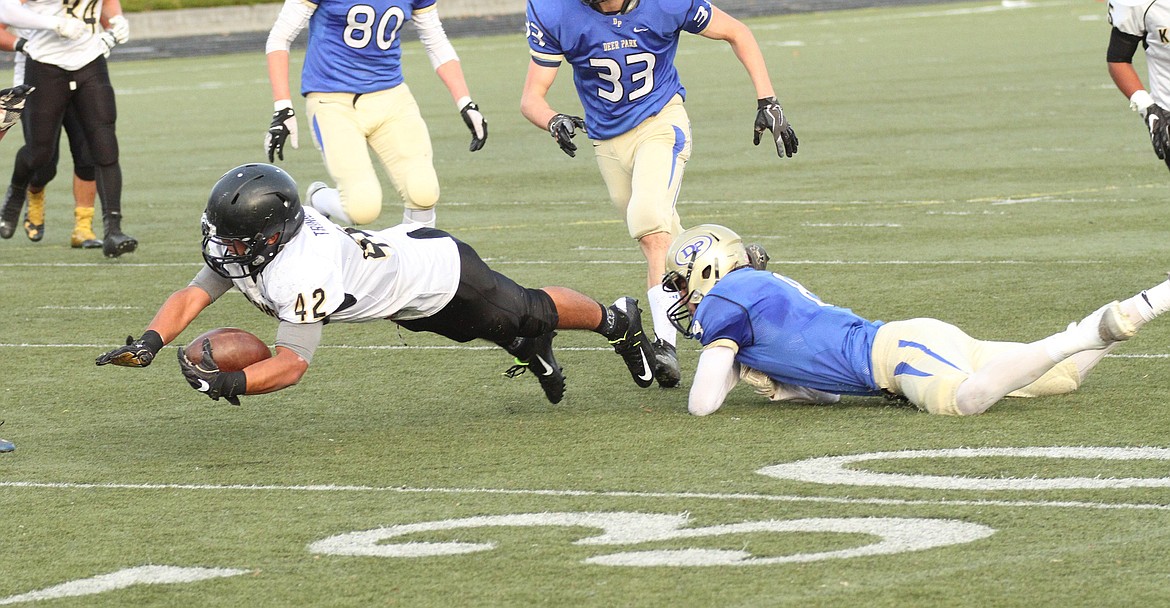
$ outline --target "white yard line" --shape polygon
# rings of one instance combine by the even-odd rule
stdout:
[[[2,481],[0,488],[60,489],[67,490],[134,490],[149,491],[172,490],[313,493],[368,493],[494,495],[607,498],[638,498],[727,501],[732,500],[771,502],[896,506],[958,506],[1028,508],[1036,507],[1105,510],[1137,510],[1170,511],[1170,504],[1128,503],[1105,503],[1074,501],[984,500],[915,500],[876,498],[848,498],[737,493],[620,491],[478,488],[427,488],[339,485],[276,485],[145,483],[90,483]]]

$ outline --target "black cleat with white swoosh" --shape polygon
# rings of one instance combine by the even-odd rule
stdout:
[[[652,362],[655,357],[652,345],[644,333],[641,320],[641,312],[636,299],[627,296],[618,299],[609,309],[615,312],[615,335],[609,340],[616,353],[622,357],[636,384],[643,389],[653,385],[655,377]]]
[[[520,340],[517,349],[508,348],[516,358],[516,364],[506,371],[505,376],[514,377],[521,374],[526,370],[531,371],[537,378],[548,400],[554,404],[558,403],[563,399],[565,387],[565,379],[562,369],[556,361],[552,349],[552,342],[557,332],[551,331],[535,338],[524,338]]]

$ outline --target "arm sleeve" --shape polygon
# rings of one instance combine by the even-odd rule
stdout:
[[[281,321],[276,332],[275,346],[280,346],[290,349],[308,363],[311,363],[312,357],[321,340],[323,326],[323,322],[309,323],[292,323],[285,321]]]
[[[700,355],[688,402],[688,410],[693,415],[704,416],[712,413],[719,409],[727,395],[738,381],[738,371],[735,365],[735,350],[727,346],[717,345],[706,348]]]
[[[1142,37],[1125,33],[1116,28],[1113,28],[1111,34],[1106,57],[1108,63],[1131,63],[1139,45],[1143,39]]]
[[[316,4],[310,4],[301,0],[285,0],[267,39],[265,51],[266,54],[276,51],[289,51],[292,43],[308,23],[316,8]]]
[[[416,12],[412,14],[412,20],[415,25],[417,33],[434,69],[447,62],[459,59],[444,30],[436,9],[432,6],[426,10]]]
[[[188,285],[197,287],[208,293],[213,303],[215,301],[228,291],[234,285],[231,281],[217,274],[208,267],[204,265]]]
[[[60,20],[58,17],[40,14],[22,5],[19,0],[0,0],[0,22],[13,27],[35,29],[55,30]]]

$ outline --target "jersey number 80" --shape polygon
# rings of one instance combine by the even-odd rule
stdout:
[[[394,5],[379,17],[372,6],[359,4],[352,7],[347,14],[347,25],[344,31],[343,38],[347,46],[356,49],[363,49],[370,45],[371,40],[375,41],[379,49],[387,50],[392,47],[405,20],[405,16],[401,8]],[[375,22],[377,24],[375,37],[374,26]]]

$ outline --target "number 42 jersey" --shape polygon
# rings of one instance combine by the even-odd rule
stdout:
[[[700,34],[710,23],[712,6],[708,0],[642,0],[626,14],[603,14],[577,0],[527,0],[527,35],[533,61],[542,66],[557,67],[565,60],[571,65],[578,94],[584,108],[588,136],[596,141],[610,139],[628,131],[658,112],[677,94],[686,98],[674,62],[681,30]]]
[[[338,226],[306,206],[303,227],[255,278],[234,279],[233,283],[253,304],[271,316],[290,323],[339,322],[360,322],[384,319],[405,320],[427,317],[439,311],[453,298],[460,279],[460,260],[456,242],[445,233],[416,224],[406,224],[369,232]]]

